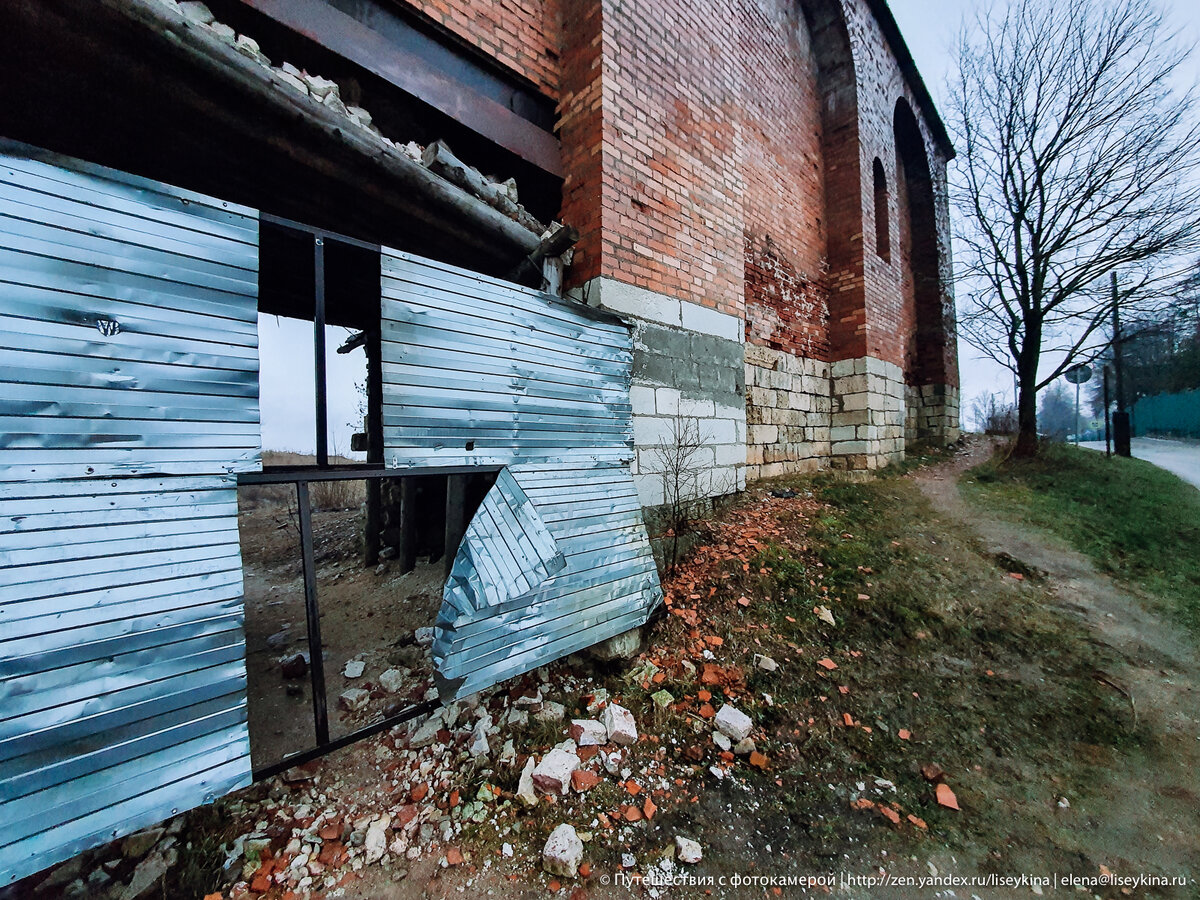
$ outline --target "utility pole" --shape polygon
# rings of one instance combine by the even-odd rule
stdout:
[[[1106,361],[1103,370],[1103,399],[1105,422],[1105,431],[1106,459],[1112,456],[1112,439],[1111,431],[1109,377],[1110,367]]]
[[[1113,437],[1117,456],[1131,457],[1131,441],[1129,415],[1125,410],[1125,401],[1120,324],[1118,286],[1117,273],[1113,271],[1111,277],[1113,331],[1113,355],[1117,411],[1113,416]]]

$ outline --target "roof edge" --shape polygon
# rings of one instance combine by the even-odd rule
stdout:
[[[915,96],[919,107],[937,143],[948,161],[955,158],[956,152],[930,93],[918,70],[914,60],[886,0],[866,0],[868,6],[879,24],[908,84]]]

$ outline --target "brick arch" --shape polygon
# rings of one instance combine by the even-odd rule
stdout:
[[[866,319],[863,269],[861,179],[860,169],[858,95],[855,67],[845,16],[839,0],[799,0],[810,38],[820,95],[826,239],[830,295],[829,336],[831,356],[834,360],[860,357],[866,354]]]
[[[904,366],[906,384],[917,386],[946,383],[943,363],[946,339],[940,279],[940,251],[932,177],[924,141],[915,114],[906,99],[900,98],[895,105],[893,127],[896,152],[896,178],[900,211],[899,255],[904,302],[911,311],[913,326],[907,338]]]

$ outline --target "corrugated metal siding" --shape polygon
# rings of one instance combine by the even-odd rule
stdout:
[[[474,615],[527,593],[564,568],[566,564],[565,557],[531,502],[507,469],[499,471],[495,483],[481,503],[465,533],[444,593],[444,600],[460,614]]]
[[[561,552],[566,566],[544,577],[535,564],[523,570],[532,589],[516,596],[498,595],[481,610],[456,602],[452,578],[437,623],[434,651],[444,697],[461,696],[601,641],[645,622],[662,595],[631,474],[632,428],[629,394],[633,336],[624,323],[574,303],[385,249],[382,263],[385,456],[392,467],[468,464],[504,465]],[[508,557],[513,553],[503,535],[482,530],[465,543],[456,564],[461,576],[477,556]]]
[[[237,526],[236,473],[259,467],[257,352],[257,214],[251,210],[7,143],[0,146],[0,622],[0,878],[3,883],[249,783],[250,764],[246,717],[241,565]]]

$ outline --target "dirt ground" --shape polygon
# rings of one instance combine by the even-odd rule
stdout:
[[[988,553],[1019,561],[1042,578],[1064,614],[1081,622],[1099,644],[1111,650],[1118,663],[1101,674],[1127,699],[1139,725],[1151,736],[1128,766],[1094,769],[1096,781],[1086,807],[1075,810],[1070,823],[1093,853],[1126,862],[1126,870],[1200,872],[1200,655],[1186,631],[1148,608],[1146,603],[1095,569],[1091,561],[1050,534],[1004,520],[973,504],[968,506],[959,494],[958,479],[969,469],[986,461],[993,450],[990,441],[976,440],[950,462],[915,473],[915,481],[940,514],[973,530]],[[1200,896],[1200,889],[1193,885],[1191,896]],[[1039,862],[1033,850],[1030,865]]]
[[[416,628],[433,626],[441,600],[443,565],[422,558],[413,572],[401,575],[392,562],[369,568],[362,564],[360,535],[361,511],[356,508],[313,511],[314,551],[330,732],[332,739],[366,725],[396,706],[419,702],[432,683],[432,666],[424,650],[415,643]],[[244,570],[249,726],[253,765],[258,768],[314,746],[311,678],[306,666],[296,666],[286,677],[284,662],[308,653],[304,590],[297,518],[288,503],[272,500],[242,503],[239,518]],[[366,706],[353,712],[339,707],[339,696],[349,688],[365,689],[371,694]],[[387,669],[407,670],[400,692],[385,691],[377,677]],[[355,679],[344,676],[346,663],[353,659],[365,662],[363,674]]]
[[[489,756],[471,759],[469,714],[422,751],[412,749],[412,733],[403,728],[356,743],[291,777],[273,779],[190,815],[166,896],[199,897],[219,887],[229,896],[390,900],[433,897],[666,897],[1027,898],[1035,895],[1187,899],[1200,896],[1200,661],[1186,634],[1058,541],[965,503],[957,480],[991,451],[986,443],[970,443],[903,476],[892,473],[864,484],[798,478],[761,485],[710,522],[698,523],[696,547],[664,584],[668,615],[649,629],[646,648],[634,661],[605,665],[570,658],[486,693],[479,701],[501,723]],[[316,528],[330,692],[373,683],[384,666],[418,654],[407,633],[431,622],[441,578],[437,565],[401,578],[364,569],[357,557],[355,511],[321,513]],[[301,739],[308,698],[290,696],[267,638],[289,623],[287,651],[303,648],[303,602],[293,530],[279,510],[245,516],[252,742],[275,753]],[[516,802],[517,773],[527,756],[541,757],[565,737],[566,722],[506,724],[510,703],[536,689],[578,718],[599,688],[632,711],[642,736],[592,790],[542,798],[530,809]],[[300,831],[333,820],[345,828],[386,812],[421,823],[407,850],[370,865],[330,864],[318,890],[250,889],[255,873],[218,874],[228,841],[252,831],[267,834],[278,859]],[[539,857],[549,831],[564,821],[587,833],[585,875],[559,879],[542,871]],[[759,758],[721,752],[712,734],[713,709],[730,702],[751,716]],[[1025,876],[1093,879],[1043,887],[952,884],[952,878]],[[699,840],[705,858],[686,870],[663,861],[678,834]],[[1182,887],[1103,882],[1113,874],[1191,878]],[[671,871],[700,881],[671,886],[631,883],[636,875]],[[349,682],[337,674],[351,657],[366,660],[365,675]],[[342,833],[321,845],[324,854],[354,843]],[[939,781],[956,794],[955,809],[938,802]],[[414,662],[413,693],[422,692],[428,672]],[[373,690],[372,715],[393,698]],[[516,759],[503,764],[497,750],[508,740]],[[629,813],[651,797],[654,815]],[[90,859],[101,863],[116,851],[101,848]],[[672,694],[665,707],[652,699],[662,689]]]

